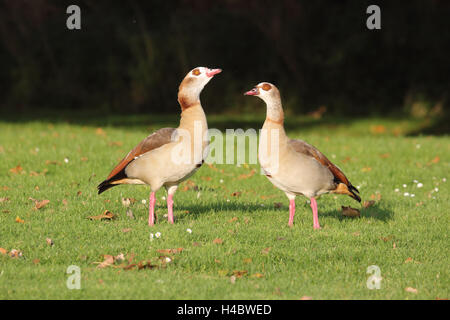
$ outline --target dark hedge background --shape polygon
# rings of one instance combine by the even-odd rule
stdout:
[[[444,115],[449,104],[450,80],[450,0],[376,1],[321,0],[309,1],[206,0],[142,1],[100,1],[2,0],[0,5],[0,106],[4,112],[22,113],[32,110],[52,110],[59,112],[66,110],[98,110],[114,113],[178,113],[176,95],[179,82],[190,69],[197,66],[220,67],[225,71],[203,93],[215,101],[208,106],[208,113],[252,112],[258,103],[255,99],[244,99],[242,93],[261,81],[273,81],[281,90],[286,107],[290,112],[303,113],[326,109],[328,113],[362,116],[380,114]],[[79,32],[66,29],[66,7],[71,4],[80,5],[82,13],[82,28]],[[369,4],[378,4],[381,8],[382,30],[369,31],[366,27],[366,9]]]

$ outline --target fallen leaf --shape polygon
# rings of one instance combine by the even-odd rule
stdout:
[[[22,252],[18,250],[14,249],[12,249],[9,254],[10,257],[13,258],[18,258],[23,256]]]
[[[263,278],[264,276],[264,275],[260,273],[257,273],[253,274],[249,277],[256,278]]]
[[[131,231],[133,229],[129,228],[125,228],[121,230],[123,231],[122,232],[126,233]]]
[[[375,201],[373,200],[369,200],[371,201],[365,201],[363,202],[363,206],[364,208],[368,208],[374,205],[375,203]]]
[[[10,172],[14,174],[19,174],[22,170],[23,172],[23,168],[19,165],[16,166],[16,167],[9,170]]]
[[[23,223],[21,224],[25,223],[25,221],[19,218],[21,217],[17,216],[15,220],[15,222],[19,223]]]
[[[0,247],[0,254],[6,255],[8,253],[6,249]]]
[[[187,180],[182,190],[183,191],[187,191],[193,189],[191,190],[197,191],[199,190],[196,184],[191,180]]]
[[[100,263],[97,267],[98,268],[104,268],[113,264],[114,262],[114,257],[111,255],[104,255],[104,261]]]
[[[213,243],[218,244],[222,244],[223,242],[224,241],[220,238],[217,238],[213,240]]]
[[[52,240],[53,239],[47,238],[46,237],[46,241],[49,246],[53,246],[54,244]]]
[[[404,289],[406,290],[404,291],[416,294],[418,293],[418,290],[416,288],[408,287]]]
[[[39,209],[38,210],[42,208],[47,205],[50,201],[51,200],[44,200],[40,201],[36,201],[35,204],[35,209]]]
[[[197,242],[193,242],[193,246],[198,247],[202,246],[201,245],[201,243]]]
[[[235,270],[234,269],[233,274],[236,278],[240,278],[246,275],[247,275],[248,271],[246,270]]]
[[[239,197],[242,193],[243,192],[234,192],[230,195],[234,197]]]
[[[413,259],[410,257],[408,257],[404,262],[404,263],[408,263],[413,262]]]
[[[213,179],[209,176],[202,176],[201,179],[205,181],[210,181]]]
[[[101,128],[97,128],[95,132],[97,135],[105,136],[106,135],[105,131]]]
[[[268,247],[264,249],[260,252],[265,255],[266,255],[270,252],[271,248],[272,247]]]
[[[353,208],[349,206],[349,207],[342,206],[342,215],[346,216],[347,217],[359,217],[360,215],[360,211],[357,209]]]
[[[251,173],[246,174],[242,174],[238,176],[239,181],[240,180],[245,179],[247,179],[253,176],[256,172],[256,171],[257,170],[253,169],[249,172]]]
[[[252,263],[252,258],[245,258],[244,257],[243,262],[247,264]]]
[[[120,263],[124,261],[125,259],[124,255],[125,254],[121,253],[120,254],[114,257],[114,262]]]
[[[182,252],[185,249],[183,248],[176,248],[174,249],[161,249],[157,250],[158,253],[165,254],[174,254]]]
[[[32,263],[36,265],[40,263],[40,259],[35,259],[31,261],[34,262]]]
[[[371,194],[370,198],[374,200],[379,200],[377,201],[381,200],[381,194],[379,193],[375,193],[377,194]]]
[[[370,129],[373,134],[380,134],[385,133],[386,129],[383,125],[374,125],[376,126],[371,126],[371,129]]]
[[[134,219],[134,216],[132,211],[129,207],[128,209],[127,207],[126,214],[129,219]]]
[[[45,164],[48,165],[50,164],[55,165],[61,165],[61,163],[57,161],[46,160]]]
[[[431,160],[427,163],[427,165],[436,164],[440,162],[440,158],[441,157],[437,156]]]
[[[237,217],[233,217],[233,218],[227,221],[230,223],[237,221],[239,219]]]
[[[1,199],[0,197],[0,203],[4,202],[8,202],[9,200],[10,199],[6,197],[2,197]]]
[[[108,210],[106,210],[101,214],[96,216],[92,216],[88,217],[88,219],[93,220],[111,220],[116,218],[116,215]]]

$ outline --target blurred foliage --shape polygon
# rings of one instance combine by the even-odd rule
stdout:
[[[92,110],[116,113],[178,113],[176,95],[179,82],[190,69],[197,66],[220,67],[225,70],[201,96],[209,101],[207,111],[211,113],[232,113],[261,110],[260,101],[243,97],[242,93],[262,81],[273,82],[280,88],[287,113],[338,113],[350,115],[367,115],[405,112],[418,117],[444,115],[449,103],[450,81],[450,2],[445,0],[375,1],[381,8],[382,29],[371,31],[366,28],[366,8],[373,2],[320,0],[314,1],[247,1],[227,0],[120,1],[2,0],[0,4],[0,106],[6,111],[23,112],[45,108],[75,110]],[[74,3],[81,7],[82,29],[77,32],[66,29],[66,7]]]

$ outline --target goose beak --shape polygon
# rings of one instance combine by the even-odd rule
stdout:
[[[250,96],[254,95],[258,95],[259,93],[259,89],[257,88],[253,88],[253,89],[248,91],[243,94],[246,95],[250,95]]]
[[[206,73],[206,74],[208,77],[212,77],[217,74],[223,71],[221,70],[223,69],[219,69],[219,68],[217,69],[209,69]]]

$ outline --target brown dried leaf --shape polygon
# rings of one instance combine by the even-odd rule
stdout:
[[[263,278],[264,276],[264,275],[260,273],[256,273],[250,276],[253,278]]]
[[[165,254],[174,254],[182,252],[185,249],[183,248],[176,248],[174,249],[161,249],[157,250],[158,253]]]
[[[113,264],[114,262],[114,257],[111,255],[104,255],[103,258],[104,256],[104,261],[97,266],[97,268],[104,268]]]
[[[213,240],[213,243],[218,244],[222,244],[223,242],[224,241],[220,238],[217,238]]]
[[[227,221],[230,223],[234,222],[238,220],[238,217],[234,217],[231,219]]]
[[[9,170],[10,172],[14,174],[19,174],[22,170],[23,172],[23,168],[19,165],[16,166],[16,167]]]
[[[37,209],[37,210],[42,208],[47,205],[50,201],[51,200],[44,200],[40,201],[36,201],[35,204],[35,209]]]
[[[46,242],[49,246],[53,246],[54,244],[52,240],[53,239],[47,238],[46,237]]]
[[[9,256],[12,258],[18,258],[23,256],[22,252],[18,250],[14,249],[13,249],[9,252]]]
[[[347,217],[359,217],[360,215],[360,211],[357,209],[353,208],[349,206],[349,207],[342,206],[342,214]]]
[[[416,288],[408,287],[404,289],[406,290],[404,291],[416,294],[418,293],[418,290]]]
[[[97,128],[95,132],[97,135],[105,136],[106,135],[105,131],[101,128]]]
[[[0,199],[0,203],[4,202],[8,202],[10,199],[7,197],[3,197],[1,198]]]
[[[247,179],[253,176],[256,172],[256,171],[257,170],[253,169],[249,172],[251,173],[246,174],[242,174],[238,176],[239,181],[240,180],[245,179]]]
[[[246,270],[235,270],[234,269],[233,274],[236,278],[242,278],[240,277],[244,276],[248,274],[248,271]]]
[[[26,222],[18,216],[17,216],[15,220],[15,222],[19,223],[23,223],[22,224]]]
[[[6,249],[0,247],[0,254],[6,255],[8,253]]]
[[[111,220],[116,218],[116,215],[108,210],[105,210],[102,214],[95,216],[89,216],[88,219],[93,220]]]
[[[261,254],[267,255],[270,251],[271,249],[271,247],[268,247],[264,249],[261,251]]]
[[[371,201],[365,201],[363,202],[363,206],[364,208],[368,208],[374,205],[375,203],[375,201],[373,200],[369,200]]]
[[[238,197],[243,193],[241,192],[235,191],[237,192],[234,192],[230,195],[234,197]]]

